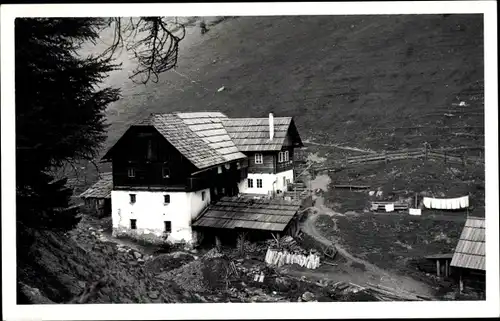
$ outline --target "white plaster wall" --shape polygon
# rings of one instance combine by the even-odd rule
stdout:
[[[273,191],[273,184],[277,178],[277,174],[261,174],[249,173],[247,179],[244,179],[240,182],[238,187],[241,194],[242,193],[259,194],[263,194],[267,195],[271,191]],[[249,179],[253,179],[253,188],[248,188],[247,180]],[[262,179],[262,188],[257,188],[257,179]],[[275,185],[274,188],[275,190]]]
[[[284,191],[286,187],[283,183],[283,177],[290,180],[290,184],[294,182],[294,170],[288,170],[288,171],[277,173],[278,174],[249,173],[247,178],[240,181],[238,186],[240,193],[257,194],[261,194],[266,195],[270,192],[278,190]],[[256,179],[263,179],[263,184],[262,188],[257,188]],[[248,188],[248,179],[253,179],[253,188]]]
[[[112,214],[113,228],[124,230],[125,229],[130,229],[130,219],[137,219],[137,228],[136,233],[141,234],[153,234],[161,238],[164,231],[164,221],[171,221],[172,232],[167,240],[171,242],[178,242],[183,240],[190,243],[192,240],[191,219],[195,217],[207,206],[210,201],[210,194],[208,189],[205,189],[205,198],[202,202],[202,191],[192,192],[188,193],[182,192],[137,191],[112,191]],[[136,194],[136,202],[131,205],[129,194]],[[170,195],[170,204],[164,204],[164,195]]]
[[[282,172],[276,174],[278,182],[277,183],[277,189],[282,191],[286,191],[286,184],[283,184],[283,178],[285,178],[285,180],[289,180],[291,185],[294,181],[294,173],[293,169],[291,170],[290,170]]]

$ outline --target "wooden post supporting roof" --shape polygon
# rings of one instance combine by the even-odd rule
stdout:
[[[439,278],[441,273],[440,268],[440,260],[438,258],[436,261],[437,275]]]
[[[221,241],[219,236],[217,234],[215,237],[215,243],[217,250],[220,250],[221,248]]]

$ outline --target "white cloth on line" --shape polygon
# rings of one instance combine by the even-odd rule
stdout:
[[[463,199],[463,203],[464,203],[463,207],[465,208],[469,207],[469,196],[464,196]]]
[[[416,209],[410,208],[409,210],[409,214],[412,215],[421,215],[421,209]]]
[[[423,203],[426,208],[431,208],[431,198],[425,197],[423,199]]]
[[[446,204],[446,209],[447,209],[451,210],[453,207],[454,199],[447,199],[445,200]]]
[[[386,204],[385,207],[386,212],[390,212],[394,211],[394,204]]]

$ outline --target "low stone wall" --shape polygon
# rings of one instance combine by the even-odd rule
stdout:
[[[164,239],[162,234],[148,229],[132,229],[121,227],[113,227],[112,235],[117,238],[122,237],[128,237],[140,241],[155,245],[162,245],[168,243]]]
[[[154,245],[174,245],[185,244],[185,248],[191,248],[196,240],[195,236],[191,242],[187,242],[184,240],[180,240],[174,239],[171,237],[164,238],[167,236],[160,231],[149,229],[140,228],[136,229],[131,229],[123,227],[113,227],[112,233],[113,237],[126,237],[131,238],[138,241],[143,242]]]

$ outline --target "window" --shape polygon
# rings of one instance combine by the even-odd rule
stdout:
[[[257,187],[258,188],[262,188],[262,179],[256,179]]]
[[[263,154],[259,153],[256,153],[255,156],[255,164],[263,164]]]
[[[201,195],[202,197],[202,201],[206,200],[205,199],[205,196],[206,192],[204,191],[203,190]]]
[[[134,178],[136,176],[135,169],[133,168],[129,168],[128,171],[128,177],[130,178]]]
[[[171,222],[169,221],[164,221],[164,232],[169,233],[172,231],[171,226]]]
[[[278,162],[281,163],[289,161],[289,151],[281,151],[280,153],[279,151],[278,158]]]
[[[130,198],[130,203],[132,203],[132,204],[136,202],[136,194],[129,194]]]
[[[253,179],[249,179],[247,180],[248,188],[253,188]]]
[[[136,219],[130,219],[130,228],[135,230],[136,229],[137,229]]]
[[[164,166],[162,169],[162,177],[165,178],[170,178],[170,171],[168,167]]]
[[[170,202],[170,195],[166,194],[168,195],[164,195],[164,204],[169,204]]]

